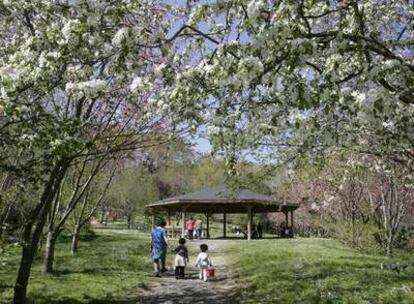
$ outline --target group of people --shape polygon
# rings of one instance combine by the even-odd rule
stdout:
[[[189,239],[193,239],[194,237],[198,239],[201,239],[203,235],[203,223],[200,217],[196,220],[194,220],[191,216],[191,218],[187,220],[186,225],[186,235]]]
[[[251,234],[251,238],[256,239],[262,238],[263,236],[263,230],[261,225],[260,222],[256,225],[253,225],[252,227]],[[248,237],[248,230],[246,225],[242,230],[241,228],[237,226],[233,226],[232,228],[232,232],[236,233],[236,235],[243,235],[245,239],[246,238]]]
[[[166,261],[167,249],[169,248],[169,244],[166,229],[165,231],[166,222],[162,220],[151,232],[151,256],[154,266],[154,276],[160,277],[162,273],[166,273],[167,269],[165,265]],[[174,261],[175,275],[176,280],[185,278],[185,268],[189,260],[189,255],[187,247],[185,246],[186,240],[183,238],[179,238],[179,245],[174,249],[175,257]],[[197,256],[195,266],[199,268],[199,278],[204,281],[208,281],[208,268],[213,266],[208,253],[208,248],[207,244],[200,244],[200,252]]]

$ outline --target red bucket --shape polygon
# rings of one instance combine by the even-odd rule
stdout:
[[[209,278],[213,278],[215,275],[215,268],[213,266],[209,266],[207,269],[207,277]]]

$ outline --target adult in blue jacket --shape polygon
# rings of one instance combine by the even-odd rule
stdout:
[[[151,240],[151,257],[153,261],[154,265],[154,275],[160,278],[160,273],[166,272],[167,270],[165,266],[166,256],[168,245],[167,233],[165,228],[166,224],[165,220],[161,220],[159,224],[152,230],[151,235],[152,239]]]

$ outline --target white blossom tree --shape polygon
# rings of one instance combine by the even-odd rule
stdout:
[[[22,235],[22,257],[15,289],[15,303],[24,303],[31,266],[45,221],[66,173],[77,158],[89,155],[100,155],[142,146],[166,125],[164,115],[176,130],[184,120],[194,130],[201,124],[207,124],[215,147],[225,151],[231,175],[242,150],[263,148],[272,155],[294,157],[300,153],[327,152],[339,146],[392,159],[403,164],[407,171],[412,170],[413,154],[414,73],[413,52],[412,1],[300,0],[267,1],[263,0],[237,0],[204,2],[184,8],[168,6],[169,1],[150,1],[129,0],[113,2],[102,0],[49,1],[43,0],[27,1],[2,1],[0,8],[0,168],[9,181],[36,189],[38,200],[22,204],[26,219]],[[187,17],[180,17],[181,9],[190,11]]]
[[[390,1],[364,1],[346,0],[340,1],[304,0],[260,1],[233,1],[205,3],[194,6],[186,23],[176,31],[176,35],[188,35],[188,43],[174,62],[164,67],[165,74],[170,75],[172,70],[180,72],[172,81],[171,89],[164,93],[165,100],[176,100],[179,105],[186,105],[181,114],[191,115],[196,123],[201,118],[193,113],[200,113],[200,109],[207,109],[203,122],[210,125],[209,131],[217,148],[222,149],[235,144],[242,149],[263,147],[274,148],[281,158],[286,151],[290,156],[303,152],[324,152],[336,147],[352,148],[358,151],[388,157],[412,167],[413,155],[413,126],[414,96],[413,29],[412,22],[413,2],[404,0]],[[185,57],[193,58],[193,65],[183,69],[177,64]],[[176,103],[169,103],[164,111],[177,110]]]
[[[0,168],[14,183],[22,185],[21,189],[36,189],[28,202],[16,203],[24,215],[25,219],[22,235],[22,256],[15,286],[14,303],[26,303],[26,293],[31,267],[46,220],[67,171],[80,158],[90,156],[102,156],[157,143],[159,139],[156,134],[166,126],[164,117],[154,108],[155,93],[149,89],[158,84],[152,80],[154,66],[163,58],[169,58],[168,49],[160,49],[162,38],[169,29],[169,19],[164,16],[171,11],[167,5],[160,2],[127,1],[113,2],[103,0],[93,1],[84,0],[74,1],[16,1],[0,2],[0,133]]]

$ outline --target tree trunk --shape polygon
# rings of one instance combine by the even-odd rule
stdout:
[[[45,250],[44,260],[43,271],[42,269],[43,274],[49,273],[53,273],[54,256],[57,237],[57,236],[53,231],[49,231],[47,235]]]
[[[388,232],[388,235],[386,239],[386,254],[387,256],[391,256],[393,251],[394,236],[392,232]]]
[[[81,228],[87,221],[93,213],[93,211],[92,211],[84,222],[82,222],[83,217],[87,203],[89,195],[88,192],[84,198],[81,208],[81,211],[78,217],[75,216],[75,222],[71,245],[71,254],[73,255],[77,254],[78,248],[79,235],[80,233]],[[97,206],[96,204],[95,208],[95,210]]]
[[[127,221],[128,229],[132,229],[132,216],[127,216]]]
[[[74,231],[72,236],[71,249],[71,253],[72,255],[76,255],[78,251],[78,245],[80,230],[81,227],[80,226],[78,222],[75,226]]]
[[[0,240],[3,240],[4,235],[6,230],[6,226],[8,218],[12,209],[12,204],[9,204],[7,207],[6,211],[3,213],[2,213],[0,221]]]
[[[16,283],[14,289],[14,304],[26,303],[26,298],[27,286],[30,274],[31,269],[31,265],[33,260],[37,245],[35,242],[35,240],[30,238],[31,234],[32,224],[28,223],[25,228],[23,240],[22,255],[18,272]]]
[[[32,264],[37,250],[42,231],[46,221],[46,215],[43,216],[45,217],[41,217],[35,226],[33,233],[32,233],[33,224],[29,223],[25,226],[24,232],[22,254],[17,277],[14,289],[14,297],[13,304],[23,304],[27,302],[26,295],[27,291],[27,287],[30,275],[31,269]]]
[[[42,251],[43,241],[44,243],[44,238],[42,236],[41,234],[41,236],[38,243],[37,248],[35,255],[35,257],[37,257],[39,253],[40,252]]]
[[[101,224],[103,224],[105,219],[106,208],[103,207],[102,210],[99,222]]]
[[[22,253],[16,281],[14,288],[14,295],[13,304],[23,304],[27,302],[26,295],[31,269],[33,261],[43,229],[45,225],[47,215],[50,210],[52,202],[59,188],[64,175],[70,163],[60,163],[55,165],[46,184],[39,203],[33,211],[31,218],[25,225],[22,239],[23,241]]]
[[[100,217],[99,223],[101,224],[105,224],[106,227],[107,217],[108,219],[107,213],[108,209],[109,209],[107,204],[105,201],[102,205],[102,211]]]

